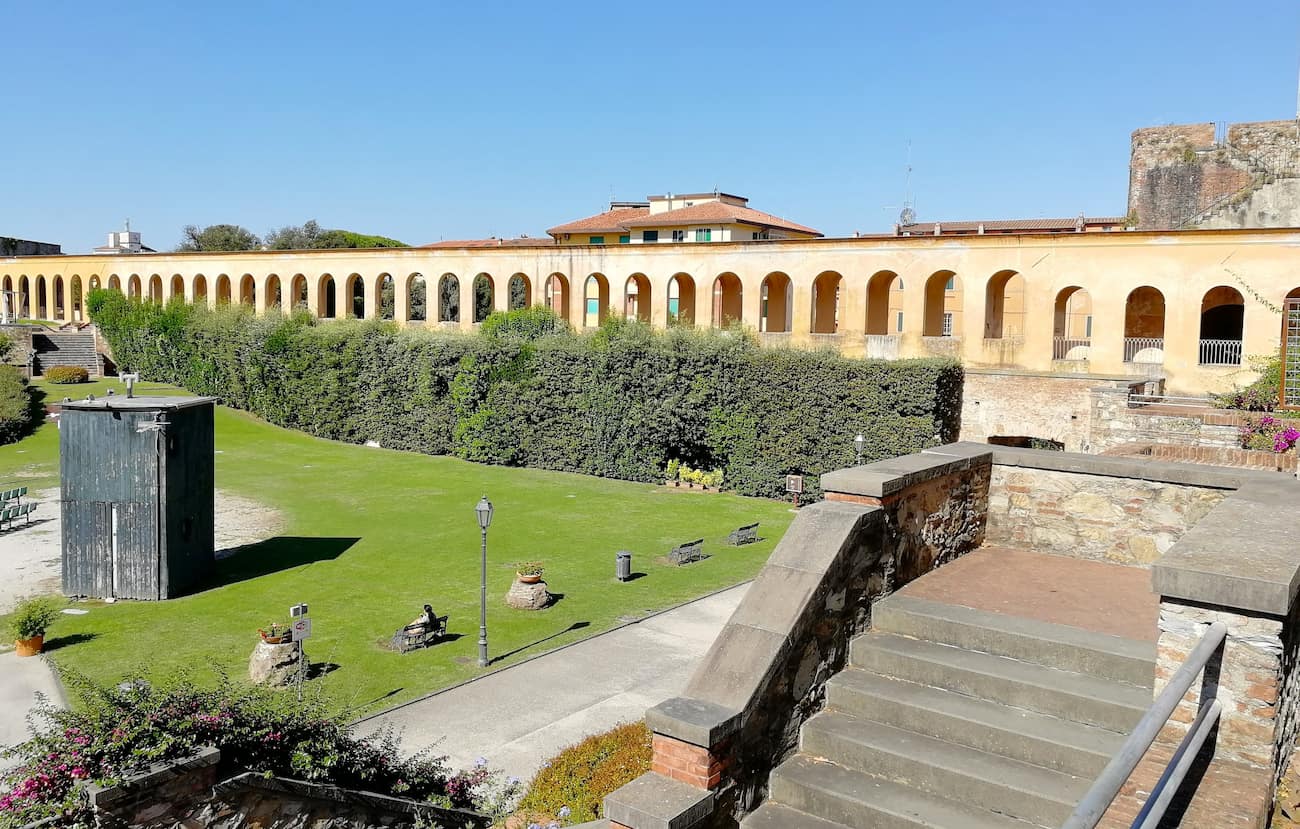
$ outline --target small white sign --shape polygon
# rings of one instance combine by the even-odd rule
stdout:
[[[292,636],[292,641],[297,642],[310,638],[312,629],[311,624],[311,619],[307,617],[300,617],[292,622],[291,626]]]

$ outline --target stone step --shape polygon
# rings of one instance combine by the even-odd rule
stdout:
[[[741,829],[853,829],[843,824],[814,816],[783,805],[767,802],[743,819],[740,825]]]
[[[889,780],[904,781],[914,789],[1046,826],[1057,826],[1066,819],[1089,787],[1087,780],[991,753],[833,711],[824,711],[803,724],[799,749],[807,755],[823,758],[841,766]]]
[[[1029,829],[1029,823],[920,791],[912,786],[875,777],[802,754],[797,754],[773,771],[770,781],[770,801],[806,813],[856,829]]]
[[[1059,717],[1124,733],[1131,731],[1151,703],[1151,692],[1147,689],[1027,662],[891,634],[873,632],[855,639],[851,644],[850,663],[867,671]]]
[[[1067,626],[911,597],[903,593],[897,593],[873,604],[871,629],[1012,658],[1148,688],[1153,688],[1156,655],[1154,642],[1137,641]]]
[[[828,708],[866,719],[1077,776],[1096,776],[1123,744],[1124,734],[938,688],[873,674],[860,669],[847,668],[826,683]]]

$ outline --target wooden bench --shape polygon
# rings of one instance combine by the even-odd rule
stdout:
[[[707,557],[702,551],[703,538],[685,543],[673,548],[668,555],[669,561],[679,566],[701,560]]]
[[[430,626],[418,623],[405,626],[394,634],[393,641],[393,647],[401,653],[405,653],[434,644],[446,634],[448,616],[444,615],[435,617],[434,625]]]
[[[728,544],[735,546],[739,546],[759,541],[757,529],[760,523],[756,522],[753,524],[742,526],[728,535]]]

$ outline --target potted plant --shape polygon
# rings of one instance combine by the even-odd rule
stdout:
[[[41,597],[26,599],[17,606],[10,623],[14,636],[17,656],[22,657],[35,656],[42,651],[46,631],[53,623],[59,613],[59,608],[54,601],[48,598]]]
[[[520,582],[524,584],[535,584],[539,583],[544,572],[544,568],[541,562],[531,561],[529,562],[522,562],[517,565],[517,577]]]
[[[283,644],[292,640],[292,634],[291,629],[288,625],[284,625],[277,623],[271,623],[267,629],[259,629],[259,634],[263,642],[267,644]]]

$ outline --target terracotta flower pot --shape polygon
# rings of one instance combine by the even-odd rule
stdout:
[[[518,581],[524,584],[536,584],[541,582],[542,578],[541,574],[532,574],[526,575],[517,573]]]
[[[20,657],[29,657],[37,655],[42,651],[44,639],[44,634],[26,639],[15,639],[16,654]]]

